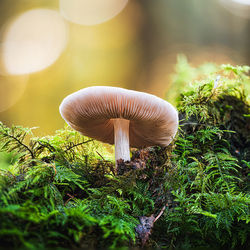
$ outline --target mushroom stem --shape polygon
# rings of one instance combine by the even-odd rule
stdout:
[[[113,120],[114,126],[114,132],[115,152],[115,160],[117,165],[117,160],[122,159],[125,161],[130,161],[130,157],[129,140],[129,123],[130,121],[125,119],[119,118]]]

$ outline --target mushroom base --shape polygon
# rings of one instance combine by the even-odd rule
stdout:
[[[114,132],[115,152],[115,160],[117,165],[117,160],[121,159],[125,161],[130,161],[130,157],[129,138],[129,125],[130,121],[125,119],[119,118],[113,120],[114,128]]]

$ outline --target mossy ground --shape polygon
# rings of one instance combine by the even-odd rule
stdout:
[[[185,92],[179,94],[177,101],[180,119],[180,129],[175,139],[168,148],[153,147],[133,152],[132,163],[126,164],[119,176],[116,172],[115,165],[107,149],[101,144],[88,138],[83,137],[76,132],[68,128],[57,131],[55,135],[42,138],[31,138],[28,142],[24,139],[31,134],[33,130],[15,126],[8,128],[1,124],[0,131],[0,249],[110,249],[144,248],[155,249],[159,248],[174,249],[248,249],[247,238],[249,234],[249,202],[250,130],[249,104],[243,90],[243,86],[250,83],[246,73],[248,67],[214,66],[212,72],[202,80],[195,81]],[[176,79],[183,85],[186,80],[177,75]],[[153,218],[147,229],[146,221]],[[215,81],[219,73],[220,81]]]

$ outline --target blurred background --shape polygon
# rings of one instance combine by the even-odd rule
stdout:
[[[63,127],[64,122],[59,113],[58,108],[62,100],[66,95],[85,87],[97,85],[105,85],[121,87],[151,93],[164,98],[170,90],[178,54],[184,54],[193,67],[197,66],[205,62],[213,62],[217,64],[228,63],[239,65],[250,65],[250,0],[212,0],[208,1],[192,0],[142,0],[10,0],[0,0],[0,121],[10,126],[13,124],[28,127],[40,127],[34,132],[38,135],[52,134],[55,130]],[[185,57],[178,57],[185,64]]]

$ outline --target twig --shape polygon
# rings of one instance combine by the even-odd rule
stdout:
[[[66,203],[65,201],[64,206],[66,206],[66,205],[70,200],[76,198],[74,196],[68,193],[67,194],[70,198],[66,200]]]
[[[95,152],[104,160],[102,161],[106,161],[102,155],[97,151]]]
[[[105,160],[103,156],[97,151],[95,152],[101,157],[103,161],[108,162],[110,161]],[[114,176],[115,174],[115,172],[113,167],[111,164],[110,168],[110,172],[111,171]],[[104,170],[103,171],[104,173]]]
[[[12,135],[6,134],[4,134],[4,135],[9,137],[15,140],[22,146],[29,151],[30,154],[32,159],[34,159],[34,155],[31,149],[26,145],[19,140],[19,139]]]
[[[47,142],[42,142],[38,141],[38,143],[42,146],[46,148],[48,148],[48,150],[52,153],[56,151],[54,147],[52,146]]]
[[[161,210],[157,217],[155,217],[154,222],[155,223],[160,217],[163,213],[166,208],[166,205],[164,205],[164,206]]]
[[[65,150],[63,151],[65,152],[73,148],[81,145],[92,141],[94,140],[92,139],[76,144],[74,144],[74,145],[69,147]]]

